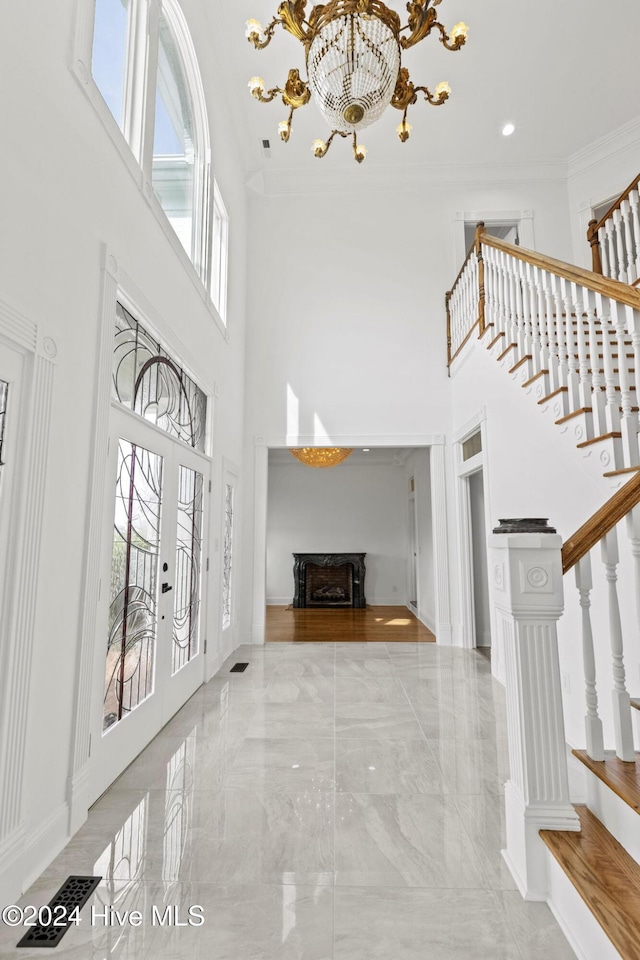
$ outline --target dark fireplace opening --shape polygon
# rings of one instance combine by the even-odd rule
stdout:
[[[306,567],[305,606],[351,606],[353,597],[353,563],[346,563],[333,566],[319,565],[310,562]]]

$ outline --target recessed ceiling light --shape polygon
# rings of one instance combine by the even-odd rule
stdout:
[[[502,134],[505,136],[510,136],[515,130],[515,125],[512,123],[507,123],[502,130]]]
[[[370,448],[364,448],[363,447],[362,452],[370,452]]]

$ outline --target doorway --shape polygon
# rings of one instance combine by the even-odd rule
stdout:
[[[471,550],[471,565],[473,592],[473,622],[476,647],[488,651],[491,646],[491,634],[488,577],[487,548],[485,513],[484,483],[482,469],[468,476],[468,485]]]
[[[109,545],[103,557],[99,622],[106,635],[106,655],[97,656],[93,711],[91,797],[93,803],[204,681],[204,667],[200,625],[202,621],[201,561],[203,546],[203,508],[209,473],[209,459],[125,409],[113,407],[108,463],[109,490],[116,492],[106,499],[103,542]]]

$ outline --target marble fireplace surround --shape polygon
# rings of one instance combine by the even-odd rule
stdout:
[[[333,567],[350,564],[352,571],[350,608],[366,608],[366,600],[364,590],[365,572],[364,553],[294,553],[294,591],[293,608],[338,606],[345,608],[345,602],[333,603],[329,601],[310,604],[307,600],[307,581],[308,569],[311,564],[317,567]]]

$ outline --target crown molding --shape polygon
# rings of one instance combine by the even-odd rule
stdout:
[[[581,150],[576,152],[569,157],[567,164],[569,179],[580,175],[599,163],[605,162],[613,156],[623,151],[640,145],[640,117],[636,117],[607,135],[596,140]]]
[[[427,188],[438,189],[445,185],[483,186],[508,182],[528,183],[562,181],[567,180],[567,163],[563,160],[548,159],[535,162],[496,164],[441,163],[429,165],[422,164],[370,166],[353,170],[343,165],[305,170],[284,168],[255,171],[247,177],[246,184],[253,193],[266,196],[346,194],[361,193],[412,193]]]

